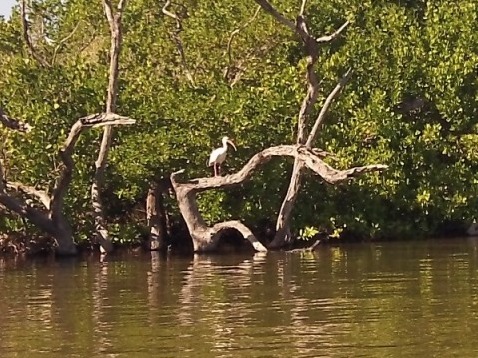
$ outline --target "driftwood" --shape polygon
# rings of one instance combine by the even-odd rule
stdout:
[[[102,113],[81,118],[74,123],[66,140],[59,152],[59,156],[62,162],[61,170],[51,194],[45,190],[41,190],[21,183],[8,181],[4,174],[4,171],[0,161],[0,204],[7,209],[12,211],[24,218],[55,239],[57,243],[56,252],[62,255],[72,255],[76,253],[76,247],[71,226],[65,216],[63,208],[64,199],[71,181],[75,165],[72,157],[73,151],[81,133],[86,129],[112,125],[134,124],[135,120],[110,113]],[[9,117],[0,109],[1,123],[9,128],[23,132],[27,132],[31,127],[27,124]]]
[[[281,145],[268,148],[254,155],[242,169],[236,173],[224,176],[193,179],[182,183],[178,181],[177,176],[183,172],[182,170],[171,174],[172,185],[175,191],[180,210],[193,240],[193,245],[196,252],[210,251],[215,249],[222,232],[227,229],[234,229],[240,232],[245,239],[249,240],[256,251],[263,251],[267,250],[255,237],[247,227],[239,221],[229,221],[216,224],[211,227],[207,226],[199,211],[197,204],[197,194],[207,190],[230,187],[247,181],[257,169],[276,156],[285,156],[292,157],[298,160],[328,183],[335,184],[369,172],[384,170],[388,166],[379,164],[352,168],[347,170],[336,170],[322,160],[327,154],[321,150],[308,148],[302,145]]]
[[[113,134],[113,128],[110,126],[105,126],[101,143],[97,159],[95,163],[95,172],[91,188],[91,197],[94,213],[95,227],[100,246],[101,252],[111,252],[113,248],[112,239],[108,231],[104,215],[103,205],[100,194],[103,185],[108,155],[111,145]],[[104,9],[109,25],[111,38],[110,57],[109,80],[107,91],[106,109],[106,113],[115,113],[118,93],[119,65],[119,59],[122,42],[122,17],[124,8],[126,5],[126,0],[120,0],[117,7],[116,14],[113,10],[113,7],[110,0],[103,0]]]

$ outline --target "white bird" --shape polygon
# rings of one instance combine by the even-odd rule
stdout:
[[[226,136],[222,138],[222,142],[223,146],[219,148],[214,149],[209,156],[208,167],[213,166],[214,166],[214,176],[216,176],[220,175],[221,165],[224,161],[226,158],[227,152],[227,148],[228,150],[227,144],[229,144],[233,147],[235,151],[237,151],[236,147],[232,141]]]

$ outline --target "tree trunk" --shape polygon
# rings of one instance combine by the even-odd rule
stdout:
[[[163,251],[166,247],[166,242],[167,230],[166,215],[163,203],[162,192],[159,185],[156,183],[149,188],[146,203],[147,223],[150,231],[147,243],[147,248],[152,251]]]
[[[384,170],[387,166],[378,164],[352,168],[347,170],[336,170],[321,160],[329,153],[316,149],[310,149],[300,145],[281,145],[265,149],[255,154],[241,170],[231,175],[192,179],[183,183],[178,182],[177,175],[184,172],[183,170],[171,174],[171,181],[176,194],[178,205],[192,239],[195,253],[214,250],[221,234],[225,230],[231,228],[240,232],[244,238],[250,241],[256,251],[266,251],[267,249],[255,238],[250,229],[238,221],[229,221],[216,224],[211,227],[207,226],[198,209],[196,196],[200,192],[213,189],[225,188],[241,184],[250,178],[255,171],[275,156],[287,156],[295,158],[299,165],[303,165],[322,177],[326,182],[333,184],[344,181],[368,172]]]
[[[301,173],[304,164],[297,158],[295,158],[292,172],[287,193],[283,201],[277,218],[276,227],[276,233],[273,241],[269,244],[269,248],[273,249],[280,248],[291,242],[292,238],[290,227],[292,212],[296,202],[300,188],[302,177]]]
[[[71,227],[69,223],[64,218],[61,223],[58,223],[54,231],[55,232],[54,237],[57,243],[57,247],[55,249],[56,254],[63,256],[71,256],[77,254],[77,248],[73,236],[73,232]]]
[[[248,240],[256,251],[267,251],[267,249],[256,239],[251,230],[239,221],[229,221],[217,224],[212,227],[208,227],[198,209],[196,198],[197,192],[208,189],[191,183],[182,184],[176,181],[176,175],[182,171],[171,174],[171,179],[172,185],[176,193],[179,208],[187,226],[192,239],[194,252],[206,252],[215,250],[219,241],[221,234],[227,229],[234,229],[240,232],[245,239]],[[231,185],[229,182],[223,185]],[[225,177],[215,177],[220,179]],[[213,185],[220,183],[210,183]],[[205,183],[206,187],[209,184]],[[214,180],[216,178],[209,178]]]
[[[72,156],[74,148],[80,135],[86,128],[99,127],[109,125],[134,124],[135,120],[109,113],[111,114],[96,114],[78,119],[71,128],[68,136],[58,154],[62,163],[60,173],[53,188],[51,195],[46,191],[17,182],[8,181],[0,160],[0,205],[28,220],[34,225],[55,239],[57,243],[55,250],[58,255],[76,255],[76,246],[74,242],[72,229],[64,213],[63,206],[65,197],[70,184],[75,166]],[[10,129],[22,132],[29,132],[33,128],[25,123],[11,118],[0,108],[0,123]]]
[[[104,130],[99,152],[95,165],[96,169],[91,188],[91,198],[94,211],[95,227],[102,252],[110,252],[113,250],[112,239],[109,234],[106,224],[101,196],[101,192],[104,182],[104,174],[106,169],[108,154],[111,145],[113,130],[111,126],[106,126]],[[109,23],[111,39],[110,57],[109,81],[107,90],[106,113],[115,113],[118,90],[119,66],[119,60],[122,42],[122,18],[124,7],[126,4],[126,0],[120,0],[115,15],[110,0],[103,0],[104,10]]]
[[[304,45],[305,55],[307,63],[306,77],[308,86],[307,93],[302,102],[298,118],[296,145],[302,145],[306,144],[306,138],[307,120],[314,107],[317,100],[319,89],[319,85],[316,72],[314,68],[319,56],[319,44],[329,42],[336,38],[348,25],[348,21],[343,24],[337,31],[330,35],[324,36],[317,38],[310,34],[304,13],[307,0],[303,0],[299,13],[296,19],[295,23],[289,20],[266,0],[256,0],[262,9],[274,17],[277,21],[291,30]],[[278,214],[276,225],[276,233],[274,239],[269,246],[272,248],[279,248],[292,241],[290,226],[292,213],[299,191],[302,179],[302,171],[304,164],[296,157],[294,163],[293,169],[287,192]],[[309,137],[306,147],[311,148],[309,141],[311,137],[314,139],[317,127]],[[324,105],[326,110],[328,106]]]

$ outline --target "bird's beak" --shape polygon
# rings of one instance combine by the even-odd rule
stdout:
[[[234,143],[230,140],[228,140],[227,143],[228,143],[233,147],[236,152],[237,150],[237,149]]]

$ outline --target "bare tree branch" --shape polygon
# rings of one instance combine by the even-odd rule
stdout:
[[[304,15],[307,0],[303,0],[302,3],[299,14],[299,16],[303,16],[303,13]]]
[[[168,8],[171,4],[171,1],[169,0],[167,0],[162,8],[162,13],[176,20],[179,24],[178,26],[181,26],[181,20],[176,14],[169,11]]]
[[[0,108],[0,122],[6,127],[10,129],[15,130],[22,132],[29,132],[33,127],[26,123],[10,117],[4,112],[2,108]]]
[[[118,11],[118,13],[121,17],[123,13],[123,8],[125,7],[126,1],[127,0],[120,0],[117,7]]]
[[[54,50],[54,51],[51,62],[52,65],[55,64],[57,55],[58,55],[58,52],[63,44],[67,41],[75,34],[81,23],[82,22],[78,22],[77,24],[71,32],[66,36],[60,40]]]
[[[15,190],[19,192],[22,192],[40,201],[44,206],[48,211],[50,208],[50,198],[47,192],[42,190],[39,190],[31,186],[28,186],[18,182],[7,182],[6,184],[6,188]]]
[[[316,120],[309,136],[305,145],[310,148],[314,140],[320,125],[321,125],[330,106],[335,98],[341,91],[344,87],[350,78],[353,70],[349,69],[339,82],[334,89],[328,96]]]
[[[91,188],[91,196],[94,214],[96,232],[98,233],[102,251],[109,252],[113,249],[111,237],[109,235],[106,225],[103,210],[103,205],[100,193],[103,184],[109,150],[111,145],[113,130],[111,125],[106,125],[104,129],[97,160],[95,162],[95,172]],[[122,43],[122,15],[127,2],[126,0],[120,0],[115,14],[113,11],[113,7],[110,0],[103,0],[104,9],[110,28],[110,36],[111,40],[109,78],[107,90],[106,113],[111,114],[115,113],[118,93],[119,73],[119,60]],[[69,182],[71,174],[69,169],[65,172],[64,181]],[[64,161],[66,168],[69,168],[68,160],[62,157]],[[61,184],[57,186],[61,189]]]
[[[256,170],[274,157],[281,156],[297,157],[310,169],[329,183],[334,184],[347,179],[353,174],[360,174],[369,171],[374,171],[386,169],[387,165],[372,165],[344,170],[338,170],[333,168],[327,164],[321,159],[324,155],[320,149],[315,148],[311,149],[301,145],[280,145],[264,149],[260,152],[255,154],[246,164],[243,168],[236,173],[224,176],[210,177],[192,179],[180,185],[191,185],[197,192],[217,188],[224,188],[236,185],[242,183],[251,177]]]
[[[265,11],[272,15],[277,21],[286,26],[294,32],[295,32],[295,24],[291,21],[288,19],[271,5],[267,0],[255,0],[257,4],[259,4],[263,9]]]
[[[33,224],[50,234],[54,235],[54,230],[48,217],[45,213],[32,207],[28,205],[24,202],[20,200],[13,197],[4,191],[0,191],[0,203],[9,210],[13,211],[22,217],[27,219]]]
[[[107,18],[111,33],[112,32],[114,32],[115,21],[114,20],[113,9],[112,11],[113,6],[110,0],[103,0],[103,5],[105,14]]]
[[[275,156],[291,156],[320,176],[327,182],[333,184],[350,179],[361,174],[374,171],[380,171],[386,169],[387,165],[372,165],[357,167],[346,170],[336,170],[321,160],[317,154],[326,155],[319,150],[307,148],[301,145],[281,145],[262,150],[251,158],[242,169],[235,173],[229,175],[194,179],[181,183],[177,180],[177,176],[185,171],[183,170],[171,174],[171,182],[176,193],[178,204],[182,215],[187,225],[192,238],[195,251],[206,251],[214,249],[222,230],[232,228],[239,231],[244,237],[249,240],[256,250],[261,251],[267,250],[255,238],[248,228],[238,221],[230,221],[217,224],[212,227],[208,227],[199,211],[196,197],[198,193],[212,189],[225,188],[241,184],[250,178],[255,171]]]
[[[93,33],[91,37],[79,48],[78,53],[80,54],[88,48],[93,42],[96,39],[97,35],[97,30],[95,29],[93,29]]]
[[[258,14],[261,8],[262,7],[258,6],[252,17],[245,23],[231,33],[227,46],[228,62],[228,66],[224,74],[224,78],[227,80],[229,77],[232,65],[232,42],[234,38],[237,34],[248,26],[254,21]]]
[[[286,19],[276,10],[265,0],[256,0],[263,8],[281,23],[289,27],[303,42],[305,49],[307,64],[307,78],[308,88],[299,112],[297,135],[297,144],[303,144],[306,140],[306,124],[307,118],[315,105],[318,96],[319,86],[317,76],[315,72],[314,67],[319,55],[319,44],[330,41],[337,37],[347,26],[348,22],[343,25],[332,35],[321,37],[317,39],[310,34],[304,14],[306,5],[306,0],[302,0],[300,11],[297,17],[295,27],[291,22]],[[302,178],[302,170],[304,163],[298,155],[295,159],[288,189],[279,211],[276,227],[276,234],[271,246],[280,246],[290,238],[290,219],[293,207],[297,198]],[[313,137],[318,129],[317,128],[313,129]]]
[[[170,17],[176,21],[176,29],[170,33],[176,45],[179,54],[181,59],[182,66],[185,72],[186,77],[193,87],[196,87],[195,82],[187,62],[183,44],[180,35],[182,31],[182,21],[180,17],[174,13],[168,10],[168,8],[171,4],[171,0],[167,0],[165,4],[162,8],[162,13],[169,17]]]
[[[59,153],[59,155],[63,163],[61,173],[56,182],[51,197],[51,214],[53,220],[57,220],[60,215],[62,215],[63,210],[62,206],[64,201],[64,197],[71,181],[74,168],[74,162],[72,159],[73,150],[80,135],[88,127],[96,128],[104,126],[123,125],[133,124],[137,121],[133,119],[111,113],[100,113],[81,118],[73,125],[67,138],[62,148]]]
[[[38,53],[33,45],[29,32],[29,24],[27,19],[26,10],[26,1],[22,0],[20,6],[22,22],[23,33],[23,37],[30,55],[43,67],[50,67],[50,64]]]
[[[343,31],[350,23],[349,21],[346,21],[341,27],[332,34],[323,36],[316,39],[314,40],[319,43],[330,42],[332,41],[340,35]]]
[[[268,252],[267,248],[258,240],[248,227],[241,222],[236,220],[230,220],[232,221],[227,221],[215,224],[212,228],[212,232],[214,232],[214,240],[219,240],[221,232],[224,230],[232,228],[240,232],[243,237],[250,242],[256,252]]]

